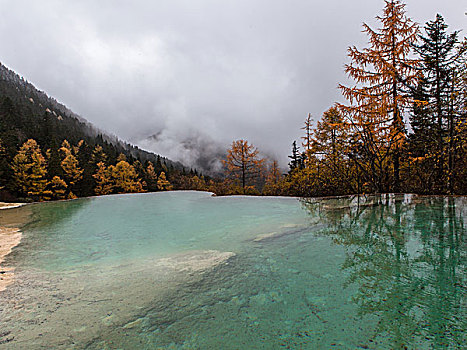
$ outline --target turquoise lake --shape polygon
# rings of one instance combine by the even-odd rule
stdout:
[[[462,349],[467,344],[466,281],[466,245],[467,197],[426,197],[411,195],[390,195],[303,200],[293,198],[241,197],[215,197],[203,192],[166,192],[149,194],[119,195],[31,205],[0,212],[0,225],[19,226],[23,234],[22,241],[7,258],[5,266],[15,268],[15,282],[0,294],[0,349],[361,349]]]

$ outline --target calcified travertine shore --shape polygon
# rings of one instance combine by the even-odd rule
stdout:
[[[0,227],[0,292],[4,291],[7,286],[12,283],[14,275],[13,270],[15,269],[11,268],[2,266],[6,256],[10,253],[12,249],[20,243],[21,239],[21,233],[18,228],[14,228]]]
[[[8,285],[9,285],[13,282],[14,272],[13,274],[14,269],[12,268],[3,266],[4,261],[6,256],[11,253],[12,249],[20,243],[22,235],[18,228],[14,227],[5,227],[1,226],[2,222],[0,220],[0,292],[4,291]],[[8,203],[0,202],[0,210],[18,208],[25,204],[17,203]]]
[[[24,205],[24,203],[12,203],[0,202],[0,210],[5,209],[9,209],[16,208],[20,207]]]

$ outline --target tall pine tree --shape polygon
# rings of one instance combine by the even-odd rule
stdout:
[[[421,70],[423,77],[418,88],[414,93],[414,97],[418,100],[411,117],[413,132],[411,136],[411,148],[416,158],[427,163],[425,167],[432,169],[429,173],[434,175],[426,179],[428,192],[442,192],[446,191],[449,174],[452,170],[448,159],[451,151],[450,142],[454,140],[454,126],[452,100],[456,81],[456,67],[463,52],[455,49],[458,43],[458,31],[447,34],[447,27],[442,16],[438,14],[434,21],[427,22],[425,28],[425,35],[420,35],[420,44],[414,46],[421,59]]]
[[[356,47],[351,47],[347,50],[352,63],[345,65],[345,70],[349,77],[355,81],[355,86],[349,86],[340,85],[343,95],[351,103],[347,105],[339,105],[347,119],[354,134],[354,151],[359,155],[354,157],[364,172],[369,174],[368,179],[371,183],[374,190],[381,192],[387,190],[400,191],[400,166],[401,150],[405,140],[404,110],[411,105],[412,100],[410,95],[407,91],[407,87],[416,84],[418,61],[409,57],[413,44],[417,41],[418,25],[405,16],[404,4],[397,0],[386,1],[382,16],[376,16],[382,27],[375,31],[366,24],[362,25],[369,38],[369,47],[359,51]],[[390,187],[389,178],[391,168],[393,179]]]

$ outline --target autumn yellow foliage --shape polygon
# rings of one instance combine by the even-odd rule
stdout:
[[[13,172],[14,184],[19,193],[25,196],[28,196],[42,200],[47,186],[47,181],[46,176],[47,172],[45,159],[41,152],[40,148],[35,140],[30,139],[24,143],[14,158],[11,167]]]
[[[259,150],[245,140],[238,140],[232,142],[231,148],[228,150],[227,158],[223,163],[226,168],[228,176],[229,176],[233,179],[238,179],[241,183],[243,190],[245,191],[248,185],[261,175],[263,169],[264,159],[259,158]]]
[[[173,189],[172,185],[170,183],[167,179],[165,173],[166,172],[161,172],[158,178],[157,182],[157,186],[158,190],[163,191],[169,191]]]

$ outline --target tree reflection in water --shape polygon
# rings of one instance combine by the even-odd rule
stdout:
[[[342,267],[349,275],[346,285],[357,283],[358,291],[353,300],[358,305],[360,315],[375,315],[378,320],[375,337],[392,348],[416,348],[428,346],[433,348],[462,347],[466,342],[465,282],[466,248],[465,239],[466,197],[420,197],[413,195],[386,195],[337,198],[323,200],[303,199],[302,204],[314,217],[318,216],[327,227],[323,233],[332,237],[334,242],[347,248],[346,259]]]

